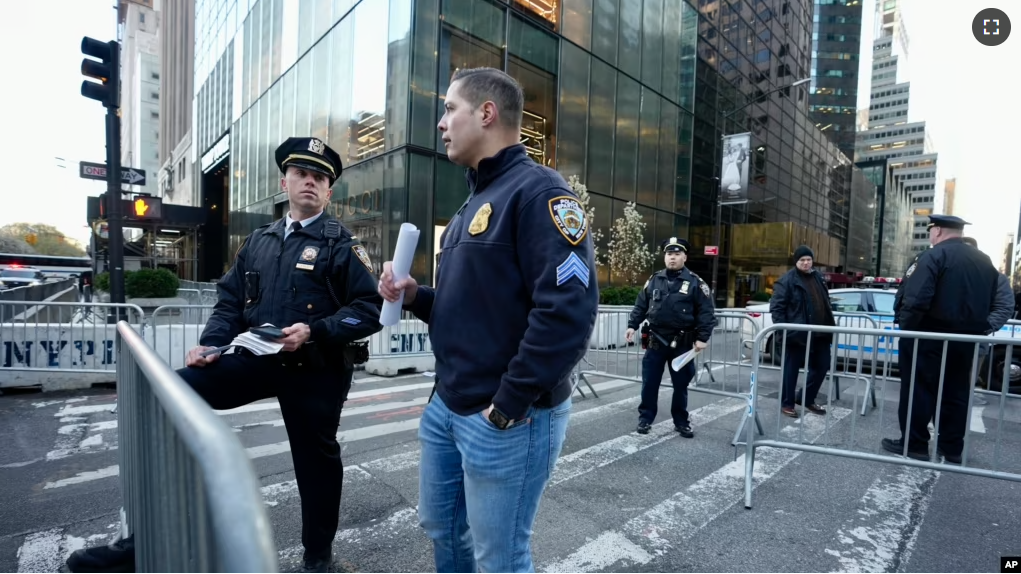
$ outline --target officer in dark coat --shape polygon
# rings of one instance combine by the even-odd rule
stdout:
[[[376,290],[376,282],[366,250],[337,220],[324,211],[342,167],[340,157],[318,138],[289,138],[276,149],[276,161],[283,174],[281,185],[288,197],[289,211],[283,219],[256,229],[243,243],[230,270],[217,284],[218,300],[200,338],[200,346],[190,350],[180,376],[217,411],[277,396],[289,440],[302,509],[303,571],[326,572],[332,560],[332,544],[338,525],[343,473],[340,449],[336,437],[341,409],[351,386],[354,364],[365,360],[364,347],[353,344],[383,329],[378,322],[382,301]],[[135,571],[117,569],[134,561],[133,536],[109,546],[80,551],[67,562],[72,571]],[[284,337],[276,341],[284,345],[279,353],[257,356],[241,346],[221,355],[216,350],[231,343],[239,334],[268,323],[282,329]]]
[[[931,215],[928,227],[932,248],[922,253],[906,272],[895,308],[897,322],[900,330],[977,335],[983,335],[990,331],[989,319],[997,289],[998,273],[988,256],[964,243],[961,236],[966,222],[957,216]],[[929,459],[929,423],[939,408],[940,422],[937,452],[949,462],[960,463],[965,432],[974,346],[970,343],[950,342],[947,347],[942,404],[937,404],[944,341],[903,338],[899,339],[899,369],[901,378],[899,416],[902,439],[882,439],[882,447],[889,452],[904,454],[904,439],[908,440],[908,456],[920,460]],[[917,343],[916,373],[911,372]],[[908,421],[908,406],[911,405],[911,417]],[[908,401],[913,387],[913,400]]]
[[[709,285],[684,266],[690,246],[686,240],[673,237],[662,243],[666,268],[655,273],[646,283],[639,295],[629,318],[626,339],[631,343],[635,332],[647,318],[649,323],[643,332],[648,334],[647,350],[642,363],[642,399],[639,409],[638,434],[648,434],[658,412],[658,395],[664,369],[674,358],[692,349],[704,349],[712,335],[715,324],[714,307]],[[674,388],[671,406],[671,413],[676,431],[686,438],[693,438],[687,407],[687,388],[696,371],[695,361],[690,361],[678,371],[670,370],[670,377]]]

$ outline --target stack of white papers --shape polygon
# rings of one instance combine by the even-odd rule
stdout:
[[[231,346],[242,347],[246,348],[256,355],[261,355],[276,354],[283,348],[283,344],[270,341],[261,338],[249,331],[239,335],[232,341]],[[263,327],[270,326],[274,326],[266,323]]]

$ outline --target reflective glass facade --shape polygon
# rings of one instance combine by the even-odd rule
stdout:
[[[273,156],[273,149],[288,136],[309,134],[322,138],[344,158],[344,173],[335,186],[330,210],[362,239],[377,267],[392,253],[400,224],[408,220],[423,231],[413,271],[418,280],[431,282],[439,234],[467,196],[463,170],[447,161],[436,127],[451,74],[459,68],[489,66],[505,70],[522,84],[525,94],[522,140],[532,158],[569,176],[577,174],[588,187],[605,243],[613,220],[622,215],[626,202],[635,201],[647,224],[646,240],[654,245],[667,237],[686,234],[690,207],[691,149],[695,95],[697,11],[683,0],[200,0],[196,10],[196,160],[207,174],[229,165],[228,256],[251,230],[282,215],[286,209]],[[616,282],[604,266],[599,277],[603,284]],[[201,189],[208,206],[214,193]]]
[[[862,237],[851,238],[851,226],[864,225],[870,235],[873,223],[867,208],[852,209],[852,203],[867,207],[870,182],[855,194],[856,167],[816,126],[808,111],[808,85],[791,86],[795,81],[810,78],[812,41],[813,0],[698,0],[699,13],[691,216],[691,241],[698,251],[714,242],[722,135],[750,132],[752,160],[747,203],[723,207],[717,293],[717,305],[744,305],[754,292],[767,291],[780,275],[790,269],[793,249],[805,242],[815,251],[817,266],[837,273],[866,272],[871,259],[862,253]],[[706,279],[712,277],[712,259],[695,255],[688,265]]]
[[[859,55],[861,43],[863,0],[814,0],[814,10],[812,28],[812,52],[811,83],[809,89],[809,112],[816,126],[828,136],[849,159],[854,160],[858,86],[859,82]]]

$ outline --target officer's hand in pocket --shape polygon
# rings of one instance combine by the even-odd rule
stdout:
[[[628,328],[625,333],[626,342],[631,343],[633,342],[633,336],[635,332],[635,329],[629,328]]]
[[[217,353],[202,358],[201,353],[210,350],[215,349],[215,347],[205,346],[198,346],[190,349],[186,357],[186,366],[200,368],[217,361],[221,353]]]
[[[282,329],[286,337],[275,341],[284,345],[281,351],[288,352],[293,352],[302,346],[310,337],[310,330],[309,326],[303,323],[297,323],[289,327]]]

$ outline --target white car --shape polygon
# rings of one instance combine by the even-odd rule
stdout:
[[[882,289],[842,288],[830,290],[831,305],[836,317],[838,326],[852,328],[880,328],[886,330],[899,330],[894,321],[893,308],[896,289]],[[891,367],[896,365],[899,353],[896,337],[865,337],[853,335],[838,335],[836,343],[837,357],[850,361],[857,361],[860,355],[863,362],[871,362],[874,349],[879,362],[886,362],[889,351]],[[772,325],[769,303],[749,304],[745,311],[752,321],[743,321],[742,338],[746,349],[751,349],[755,333]],[[1000,390],[1007,347],[993,347],[992,375],[989,388],[996,391]],[[1010,383],[1010,393],[1021,393],[1021,339],[1019,345],[1011,352]],[[762,355],[769,355],[775,364],[779,364],[783,335],[780,331],[776,337],[771,334],[763,341],[759,350]],[[1021,338],[1021,323],[1005,325],[995,336],[1006,338]],[[990,364],[984,359],[978,376],[984,381],[989,371]]]

